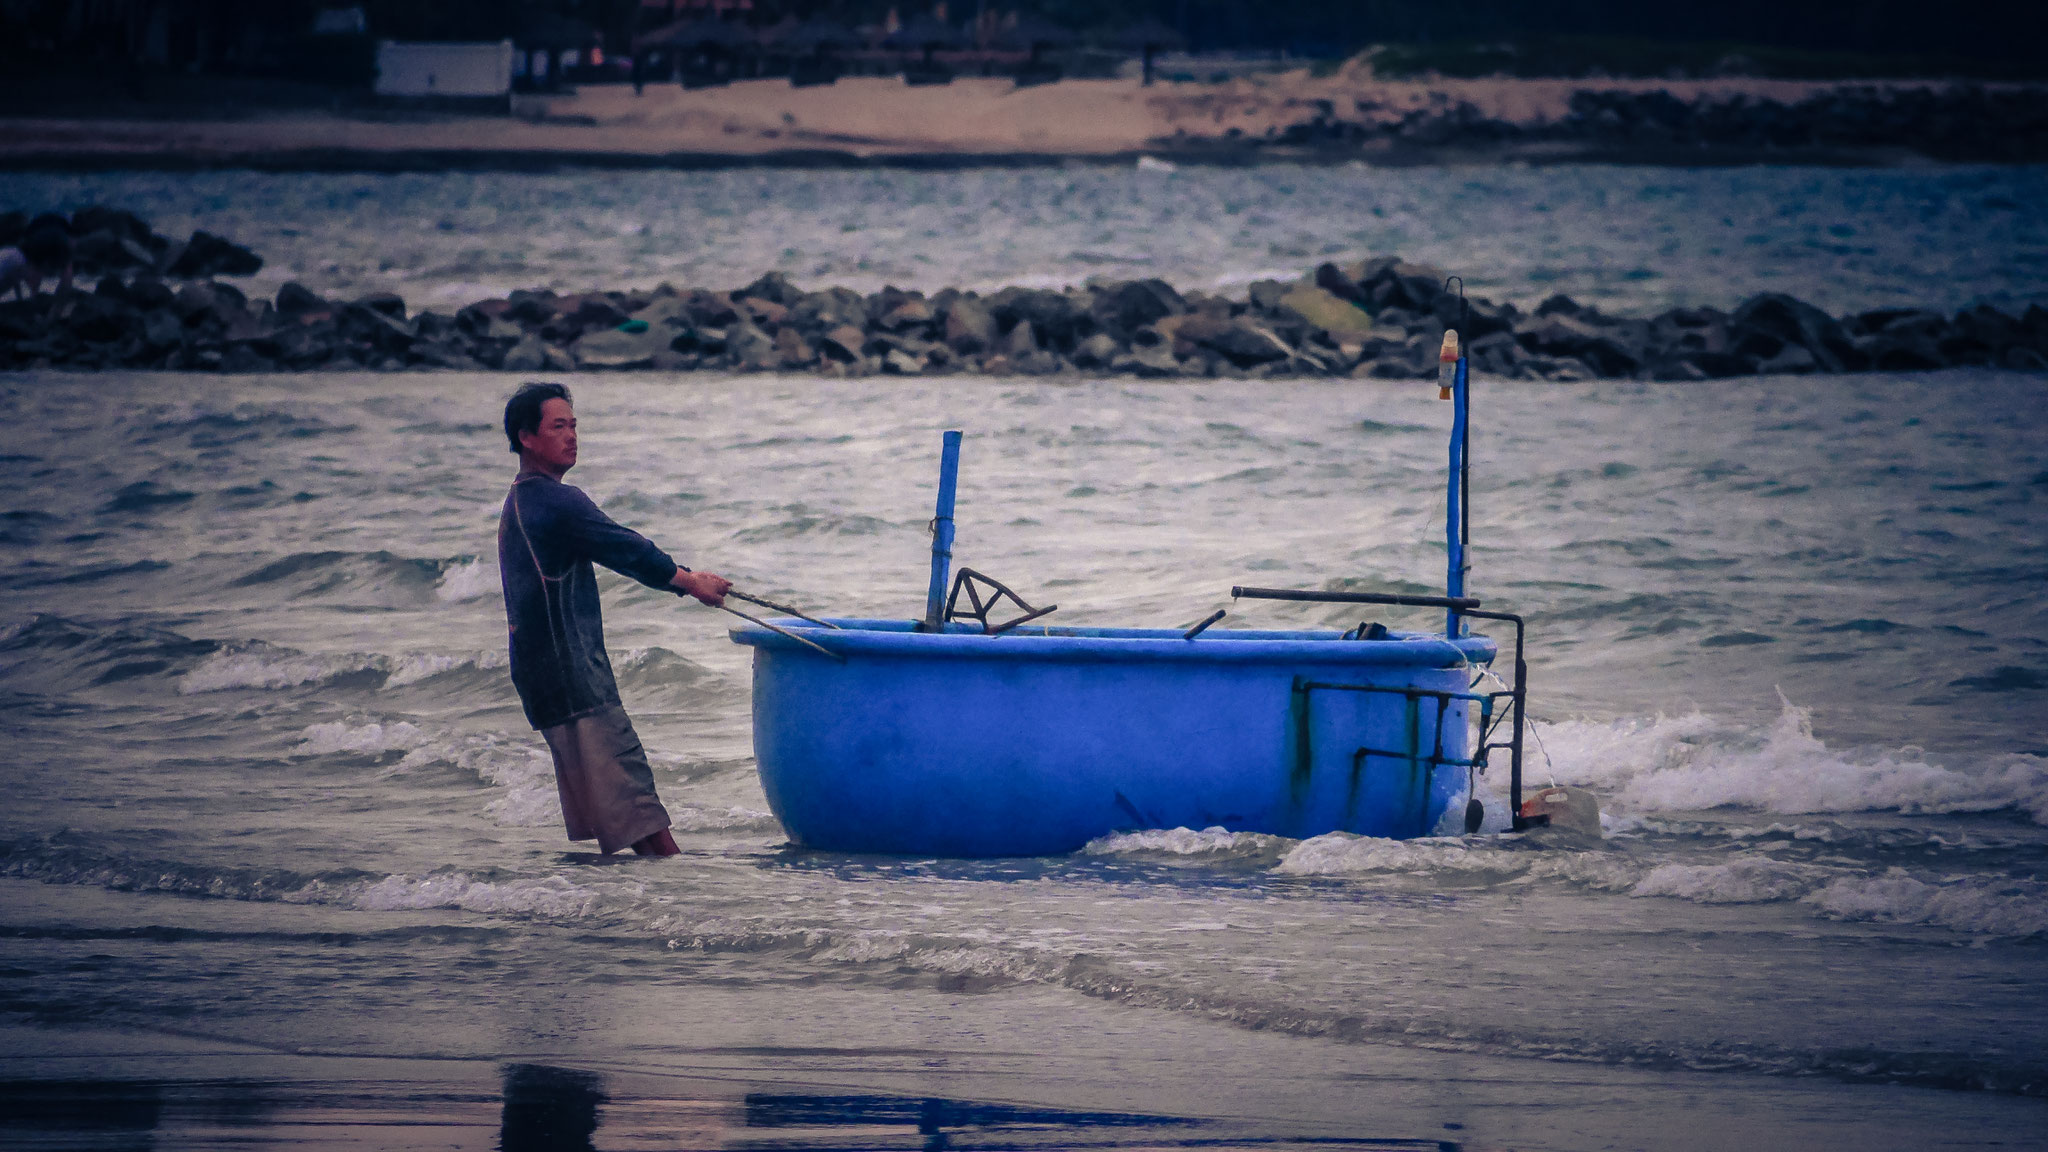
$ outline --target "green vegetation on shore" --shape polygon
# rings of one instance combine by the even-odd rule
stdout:
[[[1468,78],[1502,75],[1520,78],[1629,78],[1676,79],[1733,76],[1812,80],[1949,78],[2016,81],[2048,78],[2048,57],[1965,56],[1946,53],[1881,53],[1813,50],[1777,45],[1716,41],[1686,42],[1610,36],[1550,36],[1514,40],[1387,44],[1369,51],[1374,73],[1387,78],[1413,78],[1428,75]]]

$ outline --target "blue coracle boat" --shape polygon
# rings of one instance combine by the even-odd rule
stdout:
[[[795,845],[821,850],[945,857],[1025,856],[1072,852],[1096,837],[1123,830],[1214,827],[1304,837],[1338,830],[1397,839],[1433,834],[1494,752],[1507,752],[1512,825],[1521,829],[1522,704],[1525,680],[1521,621],[1463,594],[1468,497],[1466,361],[1446,359],[1442,386],[1455,405],[1450,450],[1449,587],[1444,597],[1234,587],[1233,596],[1325,602],[1435,606],[1447,610],[1444,634],[1401,632],[1364,624],[1350,631],[1211,629],[1222,611],[1190,630],[1058,627],[1002,584],[964,567],[948,592],[960,432],[945,433],[926,614],[922,620],[788,619],[733,630],[733,640],[753,647],[754,748],[768,802]],[[1496,643],[1465,626],[1472,617],[1513,623],[1516,652],[1512,687],[1479,692],[1480,672],[1497,657]],[[1476,832],[1484,815],[1469,799],[1462,824]],[[1020,615],[997,622],[1006,603]]]

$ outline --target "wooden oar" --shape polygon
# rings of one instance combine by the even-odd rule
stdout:
[[[719,605],[720,609],[756,625],[796,641],[838,662],[845,663],[845,657],[791,631],[726,605]]]
[[[806,621],[829,629],[842,630],[841,626],[816,618],[790,607],[734,589],[728,589],[726,595]]]

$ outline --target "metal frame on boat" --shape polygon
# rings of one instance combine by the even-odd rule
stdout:
[[[767,801],[795,844],[817,849],[929,856],[1017,856],[1068,852],[1110,832],[1212,827],[1301,838],[1334,831],[1403,838],[1481,827],[1474,778],[1498,750],[1509,756],[1510,826],[1522,830],[1522,737],[1527,673],[1521,619],[1464,594],[1469,523],[1469,366],[1447,335],[1441,396],[1452,401],[1447,596],[1233,587],[1232,598],[1444,608],[1444,633],[1402,632],[1367,623],[1348,631],[1213,629],[1222,609],[1188,630],[1058,627],[1009,587],[969,568],[951,574],[960,432],[944,435],[925,615],[917,620],[794,618],[733,629],[734,641],[753,647],[754,748]],[[1498,620],[1515,627],[1514,681],[1495,691],[1477,691],[1497,653],[1495,642],[1464,627],[1467,619]],[[1469,800],[1461,822],[1446,816],[1461,793]],[[1007,601],[1020,615],[994,620]]]

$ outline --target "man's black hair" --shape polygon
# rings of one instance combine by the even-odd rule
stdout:
[[[73,246],[68,235],[62,231],[51,227],[34,228],[21,242],[19,248],[24,257],[38,269],[47,272],[60,270],[72,260]]]
[[[538,432],[543,404],[550,399],[558,399],[574,404],[566,385],[550,382],[526,382],[518,388],[507,403],[504,418],[504,428],[514,454],[521,453],[520,433],[525,432]]]

